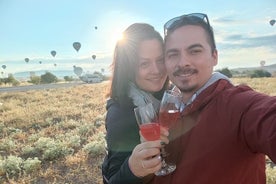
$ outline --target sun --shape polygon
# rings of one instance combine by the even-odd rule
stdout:
[[[123,32],[118,30],[114,30],[111,36],[111,42],[115,44],[119,41],[123,40],[124,38]]]
[[[118,30],[114,30],[111,34],[110,36],[110,40],[112,44],[116,45],[118,41],[120,41],[124,39],[123,31]]]

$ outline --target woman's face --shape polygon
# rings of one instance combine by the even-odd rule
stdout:
[[[135,81],[138,87],[146,91],[151,92],[156,92],[161,90],[162,89],[167,77],[164,60],[164,56],[162,46],[160,42],[156,39],[151,39],[153,40],[148,40],[142,41],[139,47],[138,54],[139,59],[138,60],[138,67],[136,71],[135,77]]]

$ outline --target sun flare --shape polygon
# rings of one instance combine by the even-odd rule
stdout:
[[[111,39],[112,43],[116,44],[117,42],[123,40],[124,38],[123,32],[121,31],[117,31],[119,30],[115,31],[114,31],[111,36]]]

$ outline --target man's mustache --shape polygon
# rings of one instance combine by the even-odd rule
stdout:
[[[195,69],[189,68],[177,68],[173,73],[174,76],[184,75],[193,74],[199,72]]]

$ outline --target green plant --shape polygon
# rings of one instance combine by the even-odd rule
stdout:
[[[9,156],[5,159],[1,161],[2,163],[0,165],[1,169],[0,170],[4,171],[8,177],[11,177],[19,175],[21,173],[21,169],[23,161],[23,159],[19,157],[11,155]]]
[[[232,77],[232,75],[231,71],[227,68],[222,68],[224,69],[218,70],[216,71],[219,72],[225,75],[230,78]]]
[[[69,82],[74,80],[72,76],[64,76],[64,80]]]
[[[58,81],[58,78],[56,76],[49,72],[44,73],[46,74],[41,75],[41,83],[47,83],[45,84],[49,83],[53,83]]]
[[[23,162],[23,168],[26,173],[37,172],[41,167],[41,162],[37,157],[33,158],[35,159],[29,158]]]
[[[37,149],[42,152],[42,159],[45,160],[54,160],[64,156],[73,152],[73,150],[69,148],[65,147],[67,146],[61,142],[50,138],[42,137],[35,143],[36,150]]]
[[[98,156],[105,153],[105,143],[104,134],[101,132],[99,132],[99,133],[92,137],[95,139],[91,142],[83,146],[83,150],[87,152],[92,155],[98,155]]]
[[[15,149],[16,145],[14,141],[9,139],[2,139],[1,143],[0,144],[0,151],[9,152],[14,149]]]
[[[30,76],[30,81],[27,81],[33,84],[40,84],[41,80],[41,77],[39,76]]]

